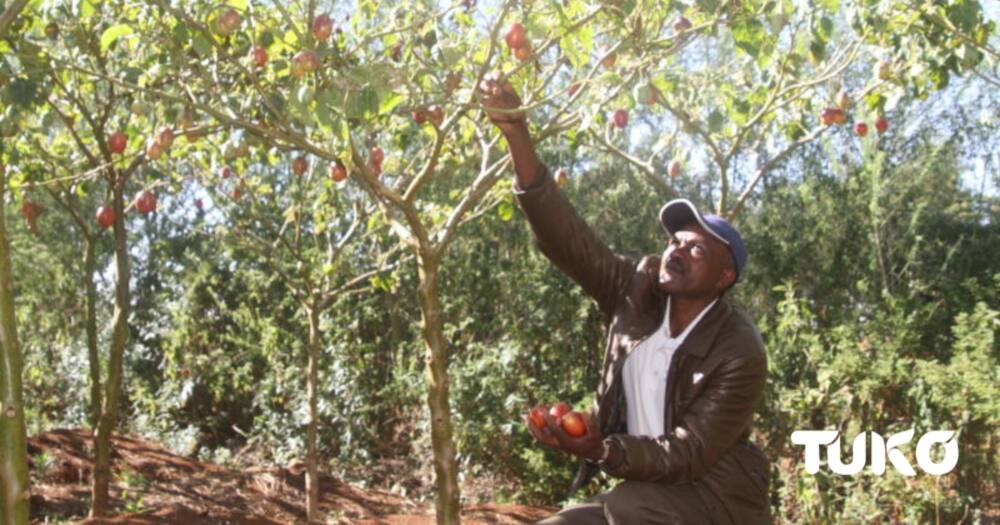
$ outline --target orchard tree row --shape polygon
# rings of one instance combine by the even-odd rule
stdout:
[[[242,0],[122,3],[84,1],[7,4],[0,21],[0,135],[0,202],[19,208],[26,228],[35,233],[47,227],[47,215],[66,214],[75,226],[85,254],[75,272],[86,285],[90,423],[94,426],[95,454],[91,515],[104,516],[110,510],[111,434],[117,429],[132,297],[130,269],[138,256],[134,215],[157,214],[158,202],[199,194],[173,221],[201,221],[203,233],[240,246],[266,264],[296,300],[308,355],[305,371],[309,419],[304,444],[308,520],[318,521],[319,362],[324,344],[319,318],[345,294],[363,293],[387,273],[413,267],[420,312],[439,524],[459,522],[459,473],[449,392],[449,358],[457,349],[446,335],[440,297],[441,267],[463,225],[495,211],[509,219],[513,203],[503,180],[511,169],[505,146],[484,115],[477,88],[487,75],[500,70],[523,96],[535,138],[562,151],[556,177],[562,186],[581,176],[599,159],[623,160],[665,198],[675,196],[678,177],[705,177],[717,212],[733,218],[760,192],[759,181],[792,153],[826,133],[869,142],[893,131],[893,111],[904,97],[931,98],[955,76],[973,73],[995,77],[997,55],[988,42],[995,29],[973,1],[913,5],[895,0],[857,3],[828,0],[803,4],[782,0],[617,1],[422,2],[266,3]],[[0,307],[4,361],[0,371],[1,508],[12,523],[27,523],[27,483],[21,373],[7,230],[23,225],[0,223]],[[99,347],[97,261],[103,238],[110,237],[114,264],[112,334],[106,348]]]

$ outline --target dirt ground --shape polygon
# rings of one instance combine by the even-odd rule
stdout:
[[[92,468],[90,432],[81,430],[54,430],[29,439],[29,455],[32,480],[31,517],[33,524],[55,523],[152,525],[157,524],[210,525],[267,525],[305,522],[304,495],[304,473],[295,466],[236,470],[175,455],[160,445],[131,436],[118,436],[114,438],[115,482],[112,486],[112,497],[116,504],[116,516],[108,519],[85,519],[89,504],[89,485]],[[434,523],[433,510],[386,491],[356,488],[332,477],[322,476],[320,486],[320,509],[327,523],[342,524],[424,525]],[[463,509],[463,524],[516,524],[531,523],[551,513],[556,509],[502,504],[471,505]]]

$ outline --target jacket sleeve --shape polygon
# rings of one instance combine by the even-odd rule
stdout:
[[[621,434],[615,434],[607,438],[619,444],[624,452],[623,459],[613,466],[603,468],[609,474],[623,479],[675,483],[690,482],[700,479],[737,441],[750,426],[755,408],[763,394],[767,370],[766,357],[760,337],[752,326],[743,326],[737,333],[731,334],[718,344],[742,345],[735,357],[720,364],[707,379],[708,383],[686,409],[675,427],[659,438]]]
[[[531,226],[539,250],[563,272],[582,287],[586,293],[596,300],[605,320],[611,320],[618,298],[636,270],[636,263],[629,258],[615,254],[601,241],[590,227],[577,213],[572,205],[558,188],[547,169],[543,167],[543,172],[537,176],[539,180],[527,188],[519,188],[515,180],[514,193]]]

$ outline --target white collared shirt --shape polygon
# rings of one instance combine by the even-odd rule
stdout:
[[[675,351],[684,341],[707,312],[719,299],[714,300],[706,306],[678,336],[672,338],[670,330],[671,299],[668,297],[666,310],[662,324],[657,330],[635,348],[626,359],[623,371],[623,384],[626,396],[628,433],[632,435],[658,437],[664,434],[664,411],[666,400],[666,384],[671,360]]]

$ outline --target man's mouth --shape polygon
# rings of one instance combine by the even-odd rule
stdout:
[[[675,260],[669,260],[665,266],[666,270],[676,274],[682,274],[684,270],[682,264]]]

